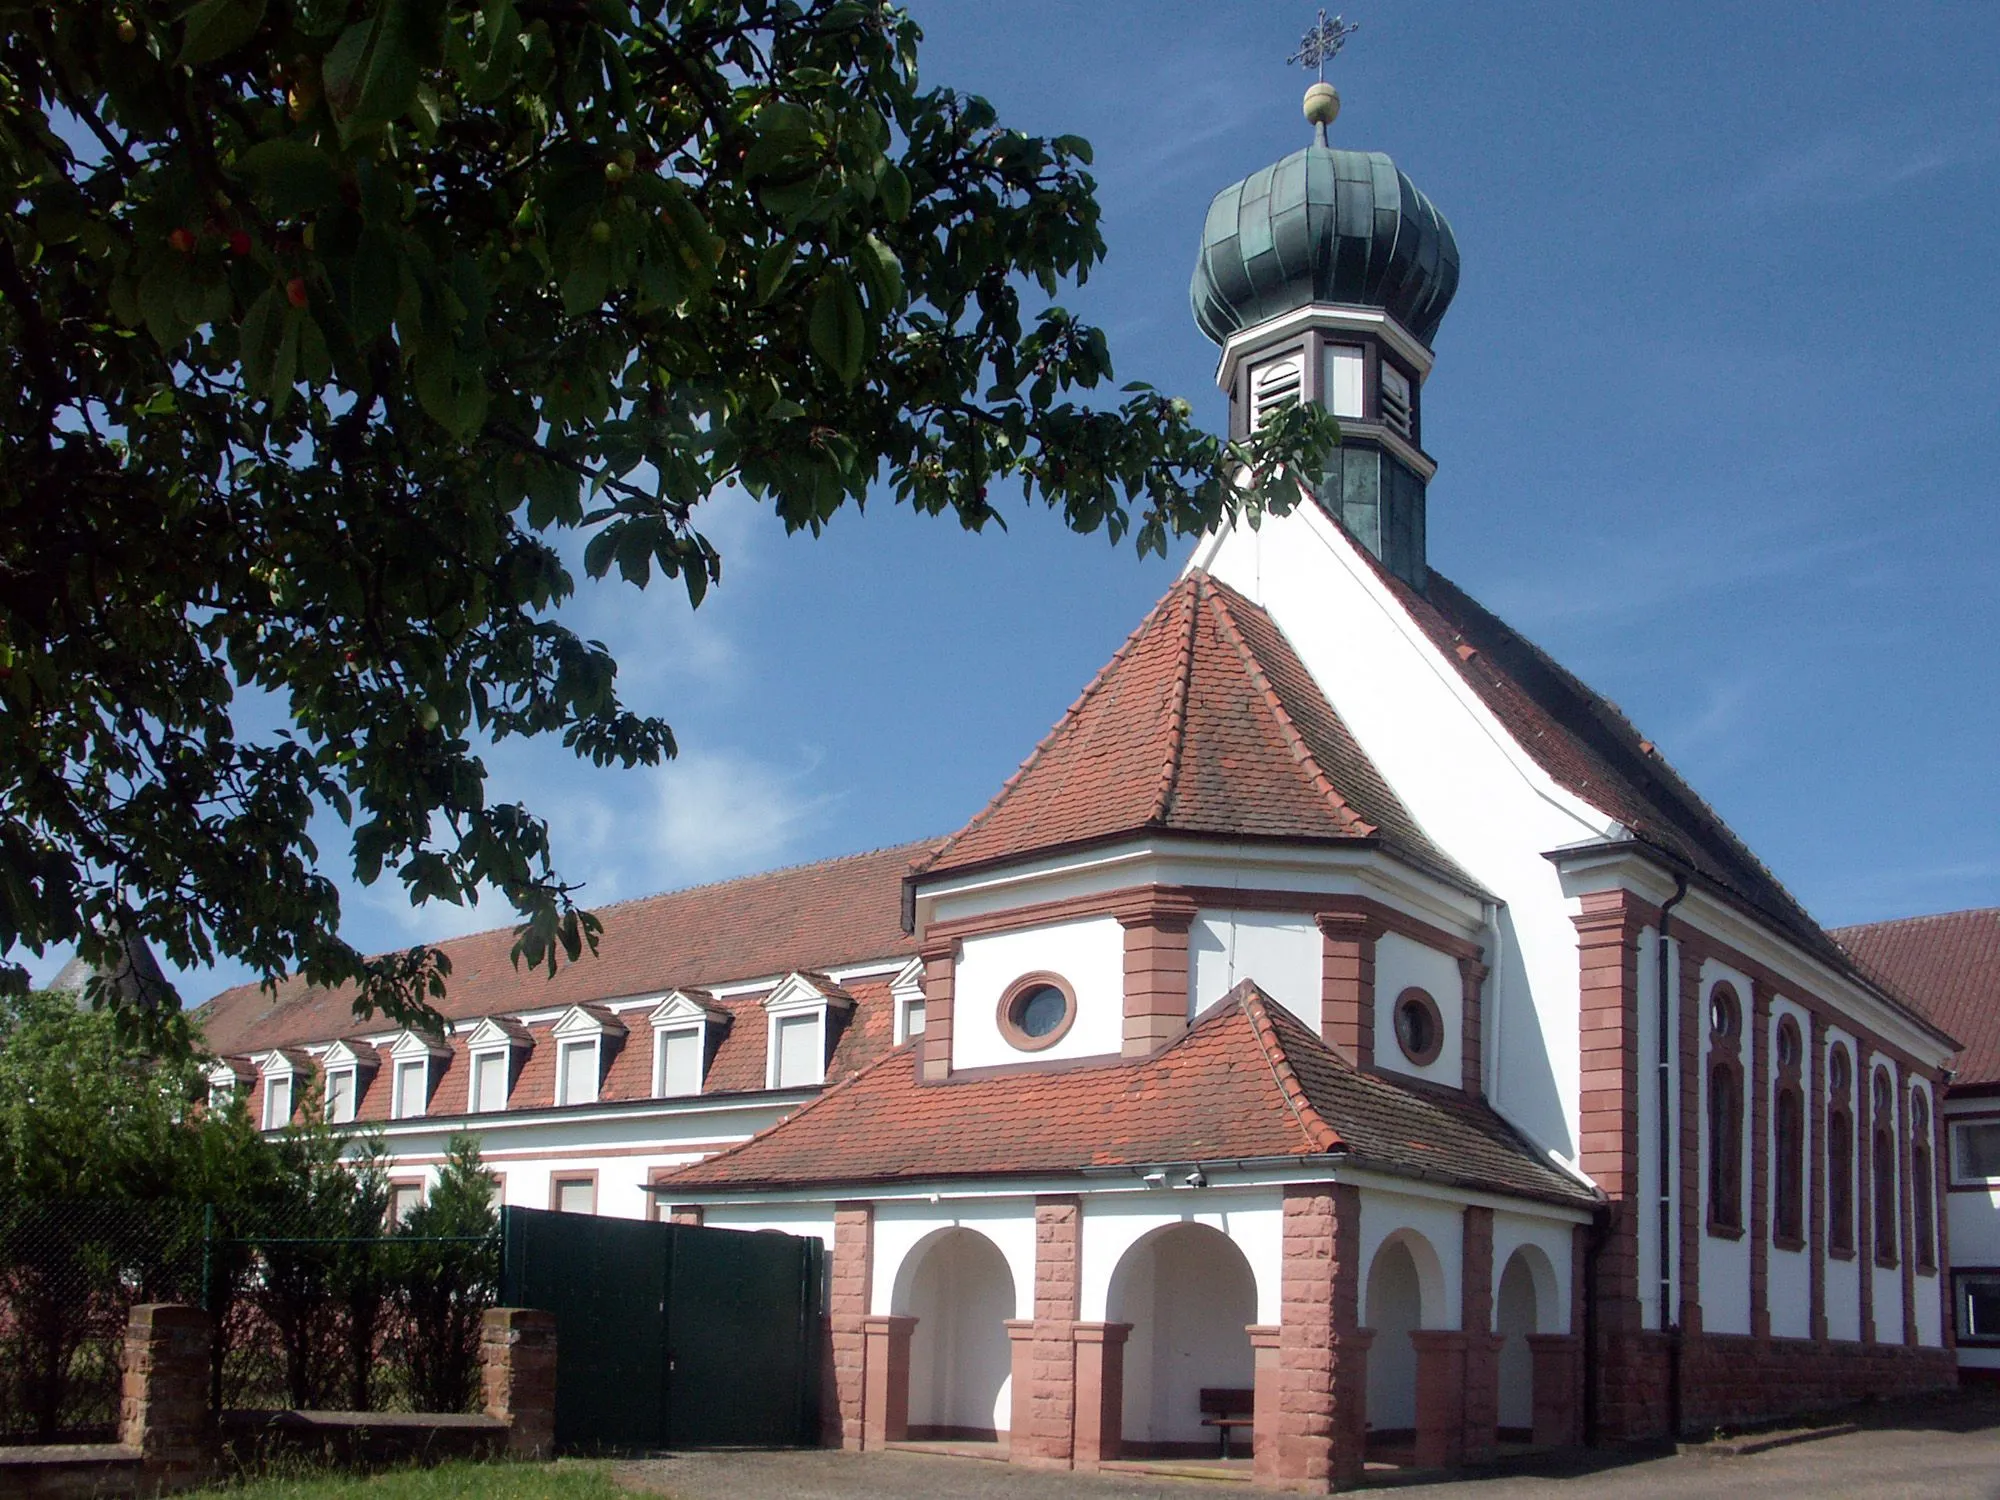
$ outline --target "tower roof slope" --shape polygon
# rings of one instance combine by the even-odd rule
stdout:
[[[1429,839],[1361,749],[1266,611],[1197,569],[1176,582],[986,808],[913,870],[920,877],[988,865],[1037,853],[1148,832],[1234,837],[1379,843],[1461,885],[1472,881]]]
[[[1146,1058],[1057,1070],[1008,1072],[924,1083],[907,1046],[854,1075],[760,1135],[672,1175],[671,1186],[689,1190],[1053,1174],[1160,1164],[1323,1157],[1542,1200],[1586,1206],[1596,1201],[1590,1190],[1546,1162],[1485,1103],[1450,1090],[1360,1073],[1247,980],[1165,1049]]]
[[[1896,986],[1930,1021],[1964,1042],[1956,1064],[1955,1087],[2000,1086],[2000,908],[1984,908],[1836,928],[1831,935],[1866,968]]]
[[[540,1009],[910,955],[916,950],[900,921],[900,878],[912,860],[935,846],[934,839],[607,905],[596,911],[603,924],[598,953],[563,966],[554,976],[512,963],[513,929],[501,928],[439,943],[453,965],[446,996],[437,1007],[449,1022]],[[332,1038],[353,1030],[352,991],[323,989],[292,978],[280,982],[275,996],[253,983],[223,991],[194,1013],[210,1048],[221,1055]]]

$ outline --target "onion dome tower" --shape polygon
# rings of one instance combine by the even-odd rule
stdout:
[[[1249,434],[1278,406],[1297,400],[1319,401],[1340,418],[1343,436],[1319,494],[1322,506],[1394,573],[1420,589],[1425,582],[1425,489],[1437,466],[1422,448],[1421,387],[1433,364],[1431,342],[1458,286],[1460,257],[1450,226],[1426,196],[1382,153],[1332,149],[1326,131],[1340,111],[1339,94],[1323,80],[1308,88],[1303,109],[1315,132],[1314,144],[1217,193],[1208,210],[1191,289],[1195,322],[1223,350],[1217,381],[1230,398],[1231,437]]]

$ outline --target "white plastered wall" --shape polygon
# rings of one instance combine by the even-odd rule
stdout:
[[[1531,1245],[1545,1257],[1554,1282],[1552,1287],[1538,1281],[1536,1287],[1536,1332],[1564,1334],[1574,1331],[1571,1326],[1573,1259],[1572,1225],[1504,1211],[1495,1211],[1493,1225],[1493,1293],[1496,1307],[1500,1284],[1507,1265],[1517,1250]]]
[[[1147,1192],[1085,1197],[1083,1207],[1079,1276],[1080,1317],[1085,1321],[1106,1321],[1110,1290],[1118,1265],[1135,1244],[1152,1233],[1178,1223],[1201,1223],[1221,1231],[1243,1252],[1257,1284],[1257,1322],[1275,1325],[1280,1320],[1283,1218],[1281,1193],[1278,1189],[1210,1190],[1201,1191],[1164,1189]]]
[[[1736,1240],[1708,1233],[1708,1187],[1714,1143],[1709,1133],[1710,1049],[1708,1014],[1709,996],[1716,983],[1727,982],[1734,988],[1740,1007],[1739,1055],[1745,1086],[1741,1103],[1738,1164],[1742,1219],[1747,1225],[1752,1196],[1751,1155],[1753,1114],[1748,1086],[1754,1075],[1751,1068],[1752,992],[1748,976],[1711,960],[1701,967],[1696,1029],[1702,1063],[1699,1086],[1700,1169],[1697,1175],[1697,1221],[1701,1225],[1699,1288],[1704,1332],[1748,1335],[1751,1331],[1750,1285],[1751,1241],[1747,1230]]]
[[[744,1204],[716,1206],[705,1210],[703,1222],[712,1227],[746,1231],[774,1230],[804,1238],[816,1239],[830,1251],[833,1243],[834,1221],[831,1208],[823,1204]]]
[[[1196,562],[1268,609],[1354,736],[1428,835],[1505,904],[1497,924],[1494,972],[1487,981],[1487,1030],[1499,1039],[1486,1068],[1487,1088],[1497,1107],[1539,1143],[1575,1160],[1579,1098],[1577,937],[1558,876],[1544,851],[1611,833],[1611,820],[1558,787],[1530,761],[1386,590],[1351,542],[1312,504],[1266,520],[1259,529],[1231,528],[1196,552]]]
[[[1423,1281],[1422,1328],[1456,1330],[1462,1327],[1463,1214],[1458,1205],[1364,1187],[1360,1191],[1360,1264],[1364,1299],[1368,1274],[1385,1242],[1397,1234],[1419,1236],[1434,1252],[1436,1280],[1432,1283],[1430,1269],[1418,1256],[1418,1268]],[[1365,1305],[1361,1314],[1366,1323]]]
[[[1376,944],[1375,979],[1374,1061],[1378,1067],[1458,1088],[1463,1081],[1463,981],[1456,958],[1394,932],[1381,935]],[[1396,1041],[1394,1010],[1398,997],[1409,986],[1424,989],[1436,1003],[1443,1023],[1442,1043],[1435,1059],[1421,1067],[1410,1060]]]
[[[1854,1258],[1827,1257],[1825,1272],[1827,1329],[1829,1340],[1856,1341],[1860,1339],[1860,1274],[1866,1259],[1866,1248],[1858,1243],[1859,1226],[1858,1167],[1865,1142],[1859,1130],[1857,1116],[1854,1143],[1853,1179],[1849,1187],[1857,1240]],[[1827,1076],[1827,1061],[1835,1044],[1844,1044],[1856,1082],[1850,1089],[1850,1106],[1857,1100],[1853,1089],[1865,1086],[1866,1075],[1859,1068],[1856,1038],[1841,1029],[1828,1026],[1820,1066],[1823,1081]],[[1831,1212],[1831,1189],[1827,1186],[1823,1216]],[[1822,1172],[1830,1172],[1830,1165],[1822,1159]]]
[[[1114,917],[1100,917],[965,939],[954,979],[952,1065],[956,1069],[1120,1054],[1123,1040],[1124,935]],[[1032,972],[1050,972],[1061,976],[1074,990],[1078,1014],[1066,1034],[1054,1045],[1029,1053],[1007,1042],[998,1025],[999,998],[1014,981]]]
[[[1190,930],[1190,1015],[1199,1015],[1244,979],[1251,979],[1317,1035],[1321,1029],[1322,937],[1314,921],[1296,914],[1247,911],[1202,910]]]
[[[1781,1019],[1789,1016],[1797,1027],[1801,1045],[1800,1084],[1807,1097],[1804,1120],[1801,1191],[1808,1215],[1810,1211],[1811,1164],[1819,1147],[1809,1095],[1810,1079],[1803,1051],[1811,1035],[1810,1015],[1800,1006],[1781,996],[1772,997],[1765,1044],[1767,1097],[1773,1101],[1767,1112],[1767,1138],[1757,1146],[1770,1164],[1766,1232],[1774,1231],[1777,1216],[1776,1131],[1775,1084],[1779,1074],[1777,1040]],[[1767,1302],[1773,1337],[1809,1338],[1811,1330],[1811,1236],[1804,1250],[1786,1250],[1772,1240],[1768,1249]]]
[[[899,1311],[894,1302],[900,1290],[907,1290],[906,1262],[925,1241],[942,1230],[962,1227],[991,1239],[1005,1260],[1014,1285],[1017,1318],[1032,1318],[1036,1232],[1032,1198],[945,1202],[880,1202],[875,1208],[873,1265],[869,1300],[871,1313],[887,1314]]]

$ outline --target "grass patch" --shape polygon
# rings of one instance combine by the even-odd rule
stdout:
[[[453,1462],[429,1468],[398,1469],[371,1475],[320,1472],[293,1477],[267,1477],[201,1493],[206,1496],[245,1500],[448,1500],[624,1500],[626,1493],[611,1482],[606,1464],[565,1460],[552,1463],[504,1462]]]

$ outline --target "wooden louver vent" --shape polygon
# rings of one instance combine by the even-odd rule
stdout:
[[[1293,354],[1258,366],[1251,374],[1252,431],[1260,429],[1272,414],[1282,407],[1294,403],[1301,397],[1303,362],[1301,355]]]
[[[1381,363],[1379,386],[1381,419],[1386,426],[1406,439],[1414,439],[1410,382],[1401,372],[1385,360]]]

